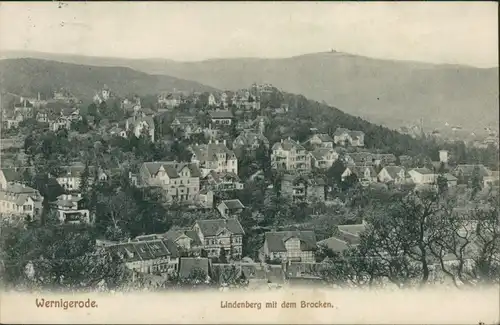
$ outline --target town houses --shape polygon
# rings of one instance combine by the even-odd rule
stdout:
[[[345,252],[360,245],[363,232],[369,229],[362,201],[396,192],[406,193],[406,188],[437,187],[445,180],[447,187],[458,191],[466,187],[479,186],[478,192],[498,189],[499,172],[479,163],[457,164],[449,146],[436,144],[427,158],[419,160],[413,153],[385,146],[385,138],[373,139],[378,129],[358,130],[363,124],[349,123],[339,118],[335,128],[319,122],[302,121],[300,105],[269,85],[252,85],[247,89],[236,91],[182,92],[175,89],[147,96],[131,94],[121,97],[106,86],[96,90],[89,109],[82,108],[69,92],[58,93],[59,107],[27,104],[20,100],[7,121],[12,131],[36,120],[36,133],[44,134],[35,145],[27,141],[20,144],[29,156],[30,173],[3,167],[0,174],[0,213],[3,219],[37,221],[44,217],[63,229],[81,229],[100,234],[95,245],[134,272],[134,279],[144,276],[187,281],[196,273],[204,279],[196,281],[226,283],[225,272],[232,272],[255,286],[274,287],[305,281],[323,281],[320,270]],[[44,157],[58,150],[61,143],[69,147],[63,153],[44,162]],[[381,142],[380,149],[373,144]]]

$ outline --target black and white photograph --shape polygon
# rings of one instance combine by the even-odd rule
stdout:
[[[498,4],[494,2],[189,2],[107,2],[0,2],[0,306],[0,323],[387,323],[500,323],[500,284]]]

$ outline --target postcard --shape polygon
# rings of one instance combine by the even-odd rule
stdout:
[[[70,2],[0,2],[0,323],[59,324],[257,324],[498,324],[500,320],[499,113],[498,6],[491,2]]]

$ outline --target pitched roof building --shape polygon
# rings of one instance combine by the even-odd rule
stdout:
[[[165,197],[168,202],[174,201],[181,202],[193,202],[198,200],[200,189],[200,179],[201,173],[197,164],[193,163],[185,163],[173,161],[161,161],[157,162],[146,162],[141,165],[139,172],[141,184],[145,186],[153,186],[163,188]]]
[[[195,224],[193,228],[197,233],[202,245],[203,249],[207,252],[209,257],[219,257],[221,249],[223,249],[227,257],[237,259],[241,258],[242,252],[242,238],[245,233],[241,225],[237,219],[213,219],[209,220],[198,220]]]
[[[233,148],[243,148],[241,147],[249,148],[253,150],[257,149],[261,143],[267,148],[269,147],[269,140],[261,133],[248,130],[244,130],[234,139],[233,144]]]
[[[210,144],[204,144],[191,146],[190,149],[192,151],[193,155],[191,159],[192,162],[198,164],[202,172],[202,177],[205,177],[210,171],[223,172],[231,172],[238,175],[238,161],[233,151],[227,148],[226,141],[220,142],[216,140],[215,142],[210,141]]]
[[[275,143],[272,148],[271,159],[271,164],[272,168],[278,169],[282,169],[290,171],[311,171],[311,158],[305,148],[297,142],[289,137],[288,139],[283,139],[279,142]]]
[[[263,248],[264,257],[272,260],[291,261],[314,262],[315,260],[314,252],[316,251],[316,237],[314,231],[279,231],[275,232],[265,232],[265,240]]]

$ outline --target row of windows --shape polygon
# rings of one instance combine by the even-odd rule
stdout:
[[[212,121],[216,124],[225,124],[227,125],[231,124],[231,120],[223,120],[213,119]]]
[[[205,245],[215,245],[217,244],[217,240],[215,239],[206,239],[205,241]],[[236,237],[234,238],[233,239],[233,243],[238,244],[242,243],[242,238],[240,237]]]

